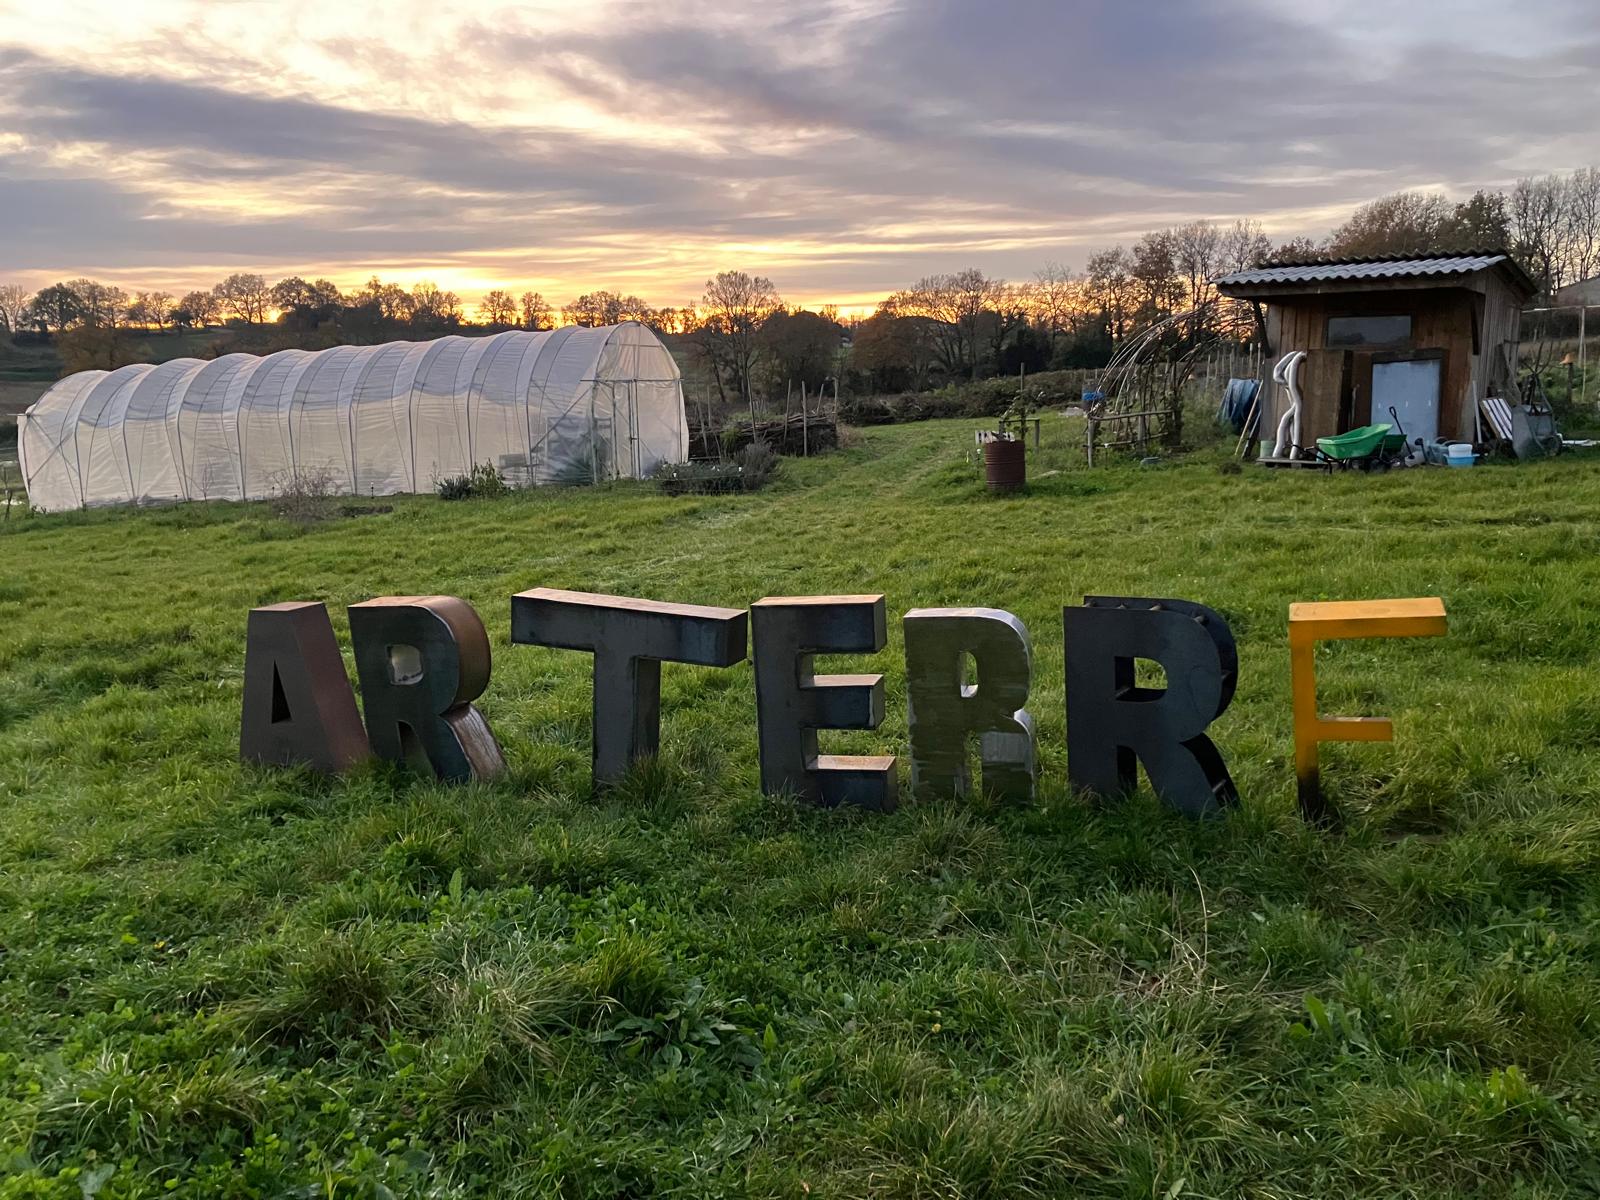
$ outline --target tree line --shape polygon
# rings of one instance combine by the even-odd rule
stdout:
[[[427,280],[408,288],[373,276],[363,287],[346,293],[330,280],[292,276],[271,284],[260,274],[235,273],[208,290],[196,290],[177,297],[167,291],[129,291],[86,278],[66,280],[31,293],[19,285],[0,285],[0,333],[54,335],[78,328],[164,330],[196,330],[231,322],[247,326],[274,324],[301,331],[326,325],[382,324],[395,330],[436,334],[473,325],[460,296]],[[694,308],[653,308],[637,296],[605,291],[586,293],[558,309],[535,290],[516,295],[503,287],[489,290],[475,308],[476,325],[501,329],[549,330],[560,323],[593,326],[637,319],[668,332],[686,332],[694,323]]]
[[[1250,267],[1311,259],[1508,250],[1527,271],[1538,287],[1538,302],[1549,303],[1561,287],[1600,273],[1600,169],[1591,167],[1524,179],[1505,192],[1481,190],[1459,203],[1439,193],[1404,191],[1365,203],[1322,241],[1301,237],[1274,245],[1256,221],[1197,221],[1147,233],[1130,246],[1120,245],[1089,256],[1082,272],[1051,263],[1020,284],[988,277],[976,269],[930,276],[886,298],[853,332],[851,364],[874,390],[922,389],[932,382],[1053,367],[1092,367],[1104,364],[1129,337],[1179,313],[1199,309],[1217,296],[1212,280]],[[1220,315],[1212,308],[1185,321],[1176,336],[1199,337]]]
[[[537,290],[515,295],[507,288],[486,291],[471,322],[458,295],[424,280],[408,289],[373,275],[361,288],[346,293],[330,280],[293,276],[270,285],[260,274],[236,273],[211,288],[176,297],[164,291],[128,291],[85,278],[63,281],[31,293],[17,285],[0,285],[0,332],[54,339],[69,370],[115,368],[140,356],[127,335],[130,331],[201,330],[221,323],[276,332],[265,345],[367,343],[406,337],[433,337],[455,332],[479,333],[511,329],[548,330],[559,324],[601,326],[635,319],[666,335],[678,335],[725,398],[749,401],[759,367],[773,365],[816,380],[832,372],[843,332],[834,309],[813,313],[788,310],[769,279],[729,270],[710,279],[698,304],[657,308],[635,295],[593,290],[556,309]]]

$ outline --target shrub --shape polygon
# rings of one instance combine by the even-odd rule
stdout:
[[[770,445],[763,441],[758,441],[744,447],[737,460],[740,472],[740,481],[744,491],[756,491],[763,487],[778,470],[778,457]]]
[[[463,500],[469,498],[472,494],[472,481],[470,475],[456,475],[439,479],[436,483],[436,490],[439,497],[444,500]]]
[[[510,493],[513,489],[496,468],[487,462],[473,467],[469,475],[471,495],[490,499],[502,497]]]
[[[323,467],[285,474],[271,489],[273,511],[282,518],[303,525],[326,519],[332,512],[331,498],[341,493],[340,485],[332,472]]]
[[[462,500],[475,497],[489,499],[500,498],[514,490],[494,466],[488,463],[483,463],[474,466],[467,474],[450,476],[437,480],[435,485],[438,496],[444,500]]]
[[[702,494],[760,490],[777,473],[780,459],[768,444],[760,442],[745,446],[732,462],[690,462],[664,465],[652,476],[659,489],[668,494]]]

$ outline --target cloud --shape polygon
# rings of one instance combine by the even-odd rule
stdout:
[[[1376,0],[1284,6],[1265,0],[1172,4],[1147,0],[815,1],[695,12],[628,5],[562,20],[557,10],[497,12],[396,2],[373,14],[341,9],[330,32],[291,33],[208,49],[209,10],[173,2],[143,10],[149,34],[131,46],[74,29],[83,45],[0,46],[0,259],[30,276],[140,270],[174,280],[222,264],[356,276],[375,268],[430,271],[464,282],[538,280],[559,293],[620,284],[667,303],[692,297],[709,271],[735,264],[765,271],[791,293],[816,297],[887,291],[920,274],[972,264],[1013,276],[1183,218],[1258,216],[1280,235],[1321,232],[1341,210],[1395,187],[1499,185],[1525,173],[1583,165],[1596,155],[1585,104],[1600,60],[1600,16],[1586,2],[1546,0],[1509,10],[1480,0],[1412,5],[1388,19]]]

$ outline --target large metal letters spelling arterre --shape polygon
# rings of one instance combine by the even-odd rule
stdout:
[[[661,662],[733,667],[753,645],[761,789],[821,804],[893,809],[897,799],[897,759],[888,755],[848,756],[820,754],[818,730],[877,729],[886,714],[882,674],[816,674],[815,655],[878,653],[888,638],[883,595],[766,597],[746,611],[541,588],[512,597],[512,641],[590,652],[594,658],[593,781],[607,786],[660,748]],[[349,607],[350,629],[365,711],[365,734],[324,606],[293,601],[254,609],[248,618],[240,758],[338,772],[370,755],[425,765],[445,781],[492,778],[506,770],[500,748],[473,702],[491,675],[489,640],[477,612],[457,597],[379,598]],[[1229,626],[1215,610],[1186,600],[1091,596],[1064,611],[1068,775],[1074,787],[1108,798],[1134,789],[1140,763],[1163,802],[1192,817],[1215,816],[1239,800],[1225,762],[1205,731],[1229,706],[1237,684],[1238,654]],[[1035,723],[1027,710],[1033,651],[1020,619],[996,608],[913,609],[903,616],[912,789],[935,795],[971,792],[973,741],[987,794],[1021,799],[1033,796],[1036,771]],[[1446,626],[1442,600],[1424,599],[1293,604],[1289,621],[1297,772],[1302,810],[1312,822],[1329,823],[1336,812],[1321,793],[1316,756],[1320,741],[1388,740],[1393,730],[1385,719],[1322,717],[1316,713],[1313,647],[1324,640],[1442,634]],[[1138,684],[1141,659],[1161,668],[1165,687]]]

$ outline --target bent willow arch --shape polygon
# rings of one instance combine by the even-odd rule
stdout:
[[[210,361],[190,359],[78,373],[60,381],[24,413],[18,427],[20,462],[31,504],[45,511],[104,504],[266,497],[298,484],[357,495],[429,491],[437,480],[489,463],[517,484],[646,477],[662,464],[687,458],[688,438],[679,371],[668,349],[644,326],[632,322],[614,326],[500,334],[253,356],[235,353]]]

